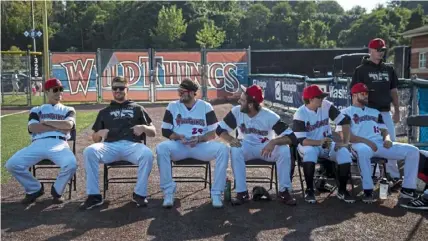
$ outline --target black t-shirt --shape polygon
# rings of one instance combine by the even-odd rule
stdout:
[[[110,105],[100,111],[92,128],[96,132],[102,129],[108,129],[109,131],[107,137],[104,141],[107,142],[113,142],[121,140],[127,140],[135,142],[141,142],[141,136],[136,136],[131,128],[136,125],[142,125],[140,124],[149,125],[153,122],[143,107],[132,101],[127,101],[123,103],[119,103],[112,101]]]
[[[398,87],[398,78],[393,67],[385,64],[381,62],[380,64],[376,64],[367,59],[363,59],[362,65],[358,66],[355,71],[351,82],[350,89],[355,84],[360,82],[366,84],[369,89],[373,90],[373,92],[369,93],[368,102],[368,107],[376,109],[382,112],[386,111],[390,111],[392,99],[390,90]]]

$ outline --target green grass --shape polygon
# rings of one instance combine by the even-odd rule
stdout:
[[[1,183],[5,183],[10,177],[10,173],[5,170],[4,166],[6,161],[15,153],[21,149],[29,145],[31,141],[27,129],[28,117],[28,113],[23,113],[5,117],[1,119],[1,176]],[[95,120],[96,116],[99,113],[96,111],[90,111],[79,112],[78,110],[76,123],[77,122],[76,128],[78,134],[92,124]]]
[[[4,95],[3,98],[2,106],[27,106],[29,103],[27,99],[27,95],[25,94],[20,94],[15,96],[13,95]],[[44,97],[42,96],[31,96],[31,106],[39,106],[43,104],[44,104]],[[62,101],[62,103],[69,105],[89,104],[93,104],[96,102],[92,102],[86,101],[80,102],[76,101],[72,102],[66,102]],[[110,102],[106,102],[104,103],[108,103]]]

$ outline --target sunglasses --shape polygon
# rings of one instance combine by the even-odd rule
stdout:
[[[125,87],[112,87],[112,91],[117,91],[118,90],[123,91],[127,88]]]
[[[386,52],[386,49],[384,48],[381,48],[377,49],[377,52]]]
[[[59,92],[63,92],[64,90],[64,88],[62,87],[58,87],[60,88],[53,88],[52,91],[53,93],[57,93],[59,90]]]
[[[185,93],[189,93],[191,91],[187,90],[179,90],[181,89],[177,90],[180,95]]]

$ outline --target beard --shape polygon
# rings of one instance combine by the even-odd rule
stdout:
[[[119,101],[124,101],[125,99],[125,95],[114,95],[114,100]]]
[[[357,101],[362,105],[366,106],[368,103],[368,99],[362,99],[358,98]]]
[[[246,106],[241,106],[240,111],[243,113],[248,113],[249,112],[249,108],[247,104]]]

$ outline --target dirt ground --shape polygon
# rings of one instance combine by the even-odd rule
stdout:
[[[77,150],[79,166],[77,173],[77,192],[73,191],[71,200],[61,205],[53,205],[49,196],[50,184],[44,188],[49,191],[33,205],[26,207],[19,203],[24,194],[22,187],[13,178],[6,184],[2,184],[1,207],[1,234],[3,240],[177,240],[322,240],[428,240],[428,212],[412,212],[397,206],[397,194],[393,194],[387,201],[381,204],[366,205],[361,202],[350,204],[341,203],[334,195],[322,194],[318,199],[319,203],[315,205],[306,204],[303,200],[297,170],[293,182],[294,194],[297,198],[298,206],[288,207],[274,200],[269,202],[251,202],[245,205],[236,207],[226,204],[223,209],[218,210],[211,207],[208,188],[204,189],[202,184],[178,183],[175,207],[171,209],[162,209],[162,196],[159,186],[159,170],[154,163],[149,182],[149,206],[145,208],[137,208],[130,201],[134,184],[112,184],[107,192],[107,203],[100,208],[87,211],[79,211],[78,207],[85,198],[85,173],[82,154],[84,148],[92,143],[89,141],[90,128],[79,135]],[[148,107],[148,111],[159,131],[165,107]],[[224,104],[214,106],[219,119],[225,116],[232,106]],[[153,150],[163,139],[160,134],[156,137],[148,139],[148,146]],[[174,169],[174,175],[191,174],[198,175],[197,169]],[[111,171],[111,176],[120,175],[130,176],[136,174],[134,170]],[[270,171],[248,169],[247,176],[258,174],[268,176]],[[42,171],[46,175],[56,175],[57,171]],[[100,186],[102,182],[103,171],[100,167]],[[229,163],[228,176],[233,177]],[[250,191],[254,184],[249,184]]]

